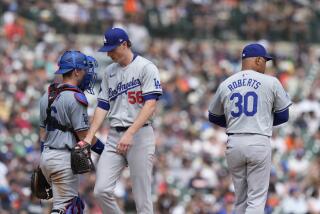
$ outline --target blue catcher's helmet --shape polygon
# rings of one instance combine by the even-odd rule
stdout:
[[[93,88],[95,83],[96,77],[95,68],[97,68],[98,64],[96,60],[92,57],[91,56],[87,56],[79,51],[75,51],[71,50],[73,51],[66,51],[61,57],[58,63],[59,69],[54,73],[57,74],[64,74],[74,70],[75,69],[81,69],[85,71],[86,73],[82,81],[78,86],[81,90],[86,91],[91,94],[94,94]]]
[[[88,69],[89,67],[87,56],[79,51],[75,51],[71,50],[73,51],[65,51],[63,55],[61,57],[58,63],[59,69],[54,73],[57,74],[64,74],[69,72],[75,69]]]

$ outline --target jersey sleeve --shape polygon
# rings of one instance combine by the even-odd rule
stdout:
[[[108,90],[107,73],[108,72],[105,72],[102,78],[102,80],[99,93],[98,98],[97,97],[98,102],[97,106],[107,111],[110,109],[109,99]]]
[[[274,104],[273,108],[274,112],[280,112],[286,110],[292,103],[288,95],[285,91],[280,82],[278,79],[275,79],[274,84],[274,88],[273,86],[274,91],[274,95],[275,99],[274,100]]]
[[[142,81],[141,86],[142,84],[142,95],[145,101],[151,99],[158,99],[158,97],[162,95],[162,89],[159,74],[158,68],[153,64],[151,63],[145,66],[143,72]]]
[[[43,128],[47,127],[45,126],[44,122],[46,118],[46,111],[48,103],[48,95],[47,93],[45,94],[41,97],[39,105],[40,105],[40,122],[39,126],[42,128]]]
[[[221,91],[222,85],[220,85],[213,98],[209,106],[208,112],[209,110],[209,115],[217,116],[221,116],[224,115],[224,110],[222,101],[221,96]]]
[[[89,121],[87,111],[87,107],[79,103],[79,102],[74,99],[70,106],[70,118],[72,125],[72,126],[75,131],[79,131],[88,130],[89,128]]]

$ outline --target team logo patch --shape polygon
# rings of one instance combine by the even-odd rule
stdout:
[[[160,81],[154,78],[154,84],[156,89],[161,89],[162,88],[161,85]]]
[[[84,120],[85,125],[89,125],[89,122],[88,115],[83,113],[82,116],[83,114],[83,122]]]

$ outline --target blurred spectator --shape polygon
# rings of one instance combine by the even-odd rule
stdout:
[[[307,213],[307,205],[306,201],[304,197],[301,193],[298,187],[291,187],[289,191],[289,195],[285,197],[284,198],[281,204],[283,214],[284,213],[292,213],[294,214]]]
[[[160,213],[167,214],[172,213],[173,210],[177,203],[177,199],[175,195],[171,192],[167,184],[165,183],[161,183],[159,186],[158,195],[157,206],[156,210]]]
[[[20,20],[17,19],[13,13],[8,12],[4,14],[3,18],[5,23],[4,24],[3,28],[6,38],[10,41],[15,40],[15,41],[19,40],[23,37],[25,33],[23,25],[20,24]]]
[[[181,37],[190,39],[195,38],[240,39],[252,40],[267,39],[272,41],[285,40],[300,42],[311,41],[319,42],[319,23],[320,15],[319,11],[320,5],[318,1],[311,0],[301,1],[280,1],[276,0],[262,1],[237,1],[223,0],[215,1],[211,0],[205,1],[181,0],[177,1],[159,0],[148,1],[144,0],[139,1],[135,0],[114,0],[110,1],[92,0],[93,1],[85,0],[80,1],[70,0],[61,0],[45,2],[36,0],[31,3],[27,1],[19,1],[18,5],[16,1],[3,1],[0,3],[2,7],[9,11],[15,11],[37,22],[47,19],[49,25],[57,27],[60,26],[57,30],[62,33],[68,33],[72,32],[81,33],[89,32],[97,34],[101,34],[108,25],[112,24],[112,22],[123,21],[135,22],[135,15],[142,15],[141,19],[145,20],[145,24],[153,36],[160,36]]]
[[[233,194],[229,193],[227,193],[224,198],[223,200],[223,204],[221,208],[217,213],[218,214],[231,214],[235,213],[233,211],[233,204],[235,199],[234,198],[235,196]]]

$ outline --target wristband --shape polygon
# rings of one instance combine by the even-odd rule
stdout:
[[[104,145],[105,147],[104,143],[101,142],[103,141],[99,141],[101,140],[97,138],[97,140],[95,144],[91,147],[91,150],[95,152],[100,155],[101,155],[101,154],[104,149]]]

